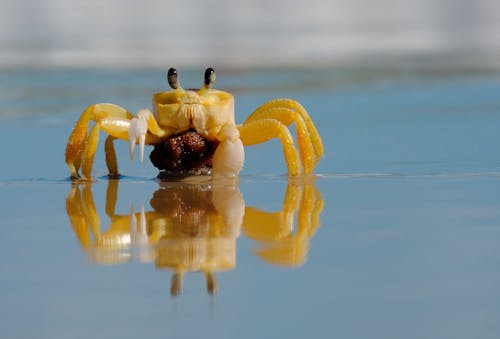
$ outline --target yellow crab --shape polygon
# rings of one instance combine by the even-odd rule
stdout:
[[[123,108],[115,104],[105,103],[91,105],[81,114],[70,136],[66,147],[65,160],[72,178],[79,178],[79,170],[81,166],[82,178],[91,178],[91,171],[94,157],[97,147],[100,129],[108,134],[105,144],[106,162],[110,176],[118,176],[118,167],[113,143],[115,139],[129,140],[131,160],[135,145],[139,143],[140,161],[143,161],[145,144],[155,146],[156,153],[156,162],[163,162],[169,156],[161,153],[161,144],[170,142],[172,148],[178,148],[179,162],[185,161],[181,167],[171,167],[181,173],[194,174],[200,166],[207,168],[214,176],[237,176],[243,167],[244,157],[243,145],[252,145],[265,142],[273,138],[280,138],[289,174],[293,176],[311,173],[323,154],[323,147],[321,139],[309,115],[301,104],[292,99],[274,99],[260,106],[240,125],[235,125],[234,98],[232,94],[212,88],[215,80],[215,71],[211,68],[206,69],[202,88],[195,90],[185,90],[180,86],[177,71],[172,67],[168,72],[168,80],[171,90],[153,94],[153,112],[147,109],[139,110],[134,116]],[[190,132],[195,136],[190,146],[179,145],[181,139],[169,139]],[[299,152],[298,153],[288,126],[295,122]],[[88,134],[88,126],[91,120],[96,122]],[[200,145],[204,147],[200,152],[190,150]],[[194,160],[185,158],[192,151]],[[161,166],[154,163],[161,171]]]

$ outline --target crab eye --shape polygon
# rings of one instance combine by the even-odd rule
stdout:
[[[168,82],[170,86],[172,89],[176,89],[179,87],[178,74],[176,69],[174,68],[170,68],[168,71],[167,76]]]
[[[214,69],[210,67],[206,69],[204,77],[204,83],[206,87],[210,87],[214,84],[216,77]]]

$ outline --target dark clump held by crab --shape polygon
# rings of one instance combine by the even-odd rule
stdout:
[[[191,175],[210,175],[212,167],[212,158],[219,141],[214,140],[209,140],[205,138],[192,129],[183,133],[176,135],[170,137],[155,146],[150,155],[150,159],[154,166],[160,170],[160,177],[183,177]]]

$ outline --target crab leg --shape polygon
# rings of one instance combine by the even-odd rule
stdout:
[[[323,147],[321,139],[311,119],[302,105],[295,100],[287,99],[277,99],[268,102],[262,105],[253,112],[245,121],[246,123],[262,119],[277,119],[288,127],[294,122],[296,125],[297,139],[301,157],[304,173],[308,174],[312,172],[317,163],[323,154]]]
[[[69,137],[65,153],[65,159],[68,167],[73,178],[78,178],[78,171],[82,162],[82,158],[87,141],[87,132],[89,123],[91,120],[97,122],[105,118],[110,118],[124,120],[128,120],[133,117],[130,113],[120,106],[108,103],[102,103],[89,106],[81,115]],[[92,152],[89,150],[86,156],[90,156]]]
[[[248,118],[245,123],[262,119],[274,119],[279,121],[288,126],[295,121],[296,125],[297,141],[300,152],[304,173],[308,174],[312,172],[319,158],[313,146],[308,128],[304,120],[300,114],[290,109],[281,107],[275,107],[264,110],[257,111]]]
[[[265,103],[257,108],[246,120],[245,122],[249,122],[266,116],[268,114],[265,112],[273,109],[288,109],[293,111],[302,118],[309,134],[316,156],[316,161],[324,154],[324,150],[321,138],[312,120],[304,107],[298,102],[292,99],[275,99]],[[279,114],[278,117],[274,114],[276,118],[288,126],[296,119],[286,114]]]
[[[299,157],[293,141],[292,135],[286,126],[281,122],[275,119],[259,119],[261,120],[252,121],[238,126],[238,131],[239,129],[241,139],[244,145],[252,145],[265,142],[275,137],[281,140],[289,173],[293,176],[299,175],[301,170],[300,167]]]
[[[111,135],[110,135],[106,138],[105,145],[105,150],[106,162],[110,176],[114,177],[118,176],[118,168],[117,163],[116,154],[113,143],[115,139],[117,138]]]
[[[115,176],[118,174],[118,170],[116,160],[116,156],[112,141],[117,138],[126,140],[130,123],[128,120],[109,118],[103,118],[105,119],[98,120],[89,133],[83,153],[82,162],[82,176],[85,178],[91,178],[91,172],[94,158],[97,148],[100,129],[106,132],[111,136],[107,138],[105,146],[106,158],[109,174]]]

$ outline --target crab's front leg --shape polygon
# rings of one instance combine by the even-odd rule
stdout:
[[[151,112],[147,109],[141,110],[133,117],[130,113],[123,108],[117,105],[107,103],[90,105],[82,114],[76,124],[68,140],[65,156],[67,165],[69,169],[72,178],[79,178],[78,172],[81,165],[82,171],[82,177],[86,179],[90,179],[93,162],[96,151],[99,138],[99,133],[101,130],[105,132],[109,135],[105,143],[106,161],[109,173],[112,177],[118,175],[118,170],[115,152],[113,142],[116,139],[129,140],[132,157],[134,147],[136,142],[140,143],[141,161],[143,160],[144,144],[156,144],[161,137],[168,136],[171,131],[160,128]],[[91,129],[89,134],[87,135],[88,126],[91,121],[95,121],[95,125]]]
[[[81,115],[74,127],[67,144],[65,154],[65,160],[70,172],[72,178],[79,178],[78,171],[82,166],[83,177],[90,178],[90,174],[98,140],[99,131],[102,129],[106,130],[111,136],[106,143],[106,150],[108,167],[111,174],[118,174],[112,172],[117,171],[113,145],[112,141],[116,138],[126,138],[128,126],[125,128],[132,116],[128,111],[118,105],[107,103],[101,103],[89,106]],[[88,135],[88,128],[90,121],[96,122]]]

